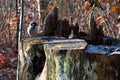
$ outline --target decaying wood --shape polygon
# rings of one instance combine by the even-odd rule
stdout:
[[[43,31],[42,36],[37,36],[39,37],[27,39],[23,41],[23,46],[20,50],[23,55],[24,53],[24,57],[20,57],[20,79],[18,80],[76,80],[83,79],[87,80],[87,79],[91,80],[95,80],[100,79],[100,80],[113,79],[118,79],[120,78],[118,75],[120,75],[119,73],[120,69],[116,66],[115,65],[114,67],[111,62],[115,62],[111,60],[116,60],[116,62],[119,62],[119,56],[113,57],[109,59],[104,55],[105,53],[107,56],[107,52],[109,52],[109,47],[107,46],[97,46],[97,50],[95,45],[100,45],[104,44],[111,45],[111,46],[111,48],[119,50],[120,46],[120,39],[110,38],[103,35],[102,27],[97,25],[91,12],[89,23],[90,30],[91,28],[90,34],[87,34],[83,32],[79,32],[79,26],[77,22],[74,26],[72,22],[66,19],[58,20],[58,12],[57,7],[54,7],[53,9],[48,15],[45,20],[45,27]],[[70,34],[71,30],[73,30],[73,35],[75,35],[75,38],[80,38],[78,39],[67,39]],[[113,73],[111,73],[108,77],[105,73],[101,72],[104,70],[109,72],[118,71]],[[97,54],[88,54],[92,52],[93,53],[99,53],[103,56],[101,56]],[[109,63],[110,64],[108,68],[102,66],[108,66]],[[114,73],[118,74],[117,76],[114,76]],[[93,44],[94,46],[90,47],[92,46],[88,44]],[[114,46],[112,46],[112,45],[113,44],[118,44]],[[56,37],[50,37],[52,36],[58,36]],[[102,52],[103,51],[104,54],[101,54]],[[108,63],[103,63],[105,61]],[[105,76],[101,75],[104,74]],[[118,63],[114,64],[117,65],[117,64]],[[82,38],[83,40],[80,39]]]
[[[56,35],[60,37],[64,37],[68,38],[69,34],[70,36],[70,32],[69,21],[66,19],[62,19],[64,20],[58,20],[57,28],[56,33]]]
[[[109,44],[113,45],[112,44],[113,39],[111,42],[111,39],[105,39],[105,37],[103,33],[103,30],[101,25],[97,25],[93,15],[94,15],[92,11],[91,11],[89,19],[89,24],[90,32],[91,33],[87,34],[83,32],[79,32],[79,27],[78,22],[75,22],[74,24],[73,19],[71,16],[69,20],[68,19],[64,19],[60,20],[58,19],[59,15],[58,17],[58,11],[57,7],[54,7],[51,11],[46,17],[44,25],[43,35],[48,36],[55,36],[69,38],[69,37],[71,34],[71,32],[74,37],[72,38],[85,39],[88,43],[89,44],[100,45],[104,44],[107,45],[111,45]]]
[[[53,41],[47,42],[48,45],[46,45],[44,47],[48,49],[55,49],[56,50],[60,49],[60,50],[75,50],[75,49],[85,49],[87,45],[87,43],[85,42],[85,40],[82,40],[82,39],[65,39],[65,40],[53,40]],[[46,43],[45,43],[46,44]],[[49,46],[48,45],[49,45]]]
[[[101,79],[99,80],[113,79],[117,79],[120,77],[115,75],[114,74],[114,69],[119,75],[119,66],[118,68],[119,58],[120,56],[115,55],[110,57],[108,57],[104,54],[106,53],[101,54],[97,54],[95,53],[93,54],[87,53],[80,49],[80,45],[74,49],[68,48],[62,49],[61,47],[66,45],[65,43],[64,45],[64,40],[62,41],[57,40],[55,41],[51,41],[47,43],[49,44],[45,44],[44,48],[45,52],[47,59],[46,57],[47,67],[46,65],[47,69],[46,74],[47,74],[46,79],[49,80],[77,80],[81,79],[90,80],[96,80]],[[96,49],[99,49],[98,53],[103,50],[103,52],[105,48],[106,49],[105,51],[107,52],[109,48],[109,47],[107,48],[106,46],[100,47],[100,46]],[[95,51],[96,47],[95,45],[94,46],[91,50],[87,48],[90,52]],[[73,45],[75,44],[68,41],[70,40],[65,41],[66,43],[70,43],[68,45]],[[111,48],[120,47],[120,46],[113,46],[115,47],[111,47]],[[73,46],[69,46],[67,47],[71,47]],[[74,40],[76,40],[75,38]],[[88,47],[90,47],[89,45]],[[78,42],[79,44],[79,41]],[[115,62],[117,63],[114,63]],[[113,64],[115,65],[112,65]]]
[[[97,29],[97,25],[94,19],[94,16],[92,15],[94,15],[92,11],[89,18],[89,22],[90,32],[91,43],[97,45],[98,45],[102,44],[103,40],[102,41],[103,34],[102,30],[102,26],[99,26]]]
[[[107,56],[110,56],[116,54],[120,54],[120,45],[97,45],[99,46],[91,45],[87,45],[87,48],[86,46],[85,52],[93,54],[103,54]]]
[[[85,65],[88,63],[87,61],[91,62],[88,64],[93,65],[92,63],[96,62],[92,60],[88,59],[91,58],[87,56],[86,51],[88,54],[88,55],[92,57],[92,55],[97,56],[97,58],[99,53],[101,56],[100,58],[102,58],[102,56],[103,55],[113,55],[113,53],[111,54],[107,54],[107,52],[111,51],[108,49],[112,48],[114,48],[110,50],[112,50],[120,47],[119,45],[112,46],[106,47],[108,46],[95,46],[94,44],[92,48],[89,44],[88,46],[87,44],[84,40],[76,39],[70,39],[51,37],[41,36],[43,37],[27,39],[23,41],[24,45],[23,44],[23,49],[25,57],[24,57],[25,62],[21,62],[20,67],[23,71],[21,74],[21,79],[19,80],[27,80],[25,79],[34,80],[54,80],[61,79],[61,78],[66,80],[71,79],[74,77],[74,80],[79,79],[82,77],[84,77],[83,75],[86,75],[86,79],[88,75],[90,77],[92,78],[89,80],[93,80],[92,76],[94,73],[92,73],[91,72],[91,76],[87,74],[88,73],[81,68],[83,68],[86,69],[84,65]],[[106,77],[104,77],[103,78],[102,73],[99,72],[99,74],[95,73],[95,75],[96,74],[101,76],[97,77],[98,78],[102,79],[105,78],[106,80]],[[73,77],[68,76],[73,74],[72,70],[74,68],[76,70],[73,70],[76,75],[71,76]],[[103,67],[100,68],[100,66],[96,65],[96,69],[103,69]],[[120,58],[114,57],[113,56],[114,60],[118,61],[117,60]],[[105,64],[103,62],[101,59],[99,63],[99,61],[98,62],[98,64],[101,63]],[[106,61],[107,59],[109,64],[110,63],[108,59],[105,57],[103,57]],[[112,76],[116,78],[115,79],[119,77],[115,77],[113,74],[109,74]],[[81,71],[82,69],[85,74],[82,74]],[[81,53],[81,49],[85,49],[85,51],[82,51]],[[65,71],[62,71],[64,67]],[[100,59],[95,58],[97,60],[99,60]],[[65,64],[61,63],[61,59],[63,63]],[[78,69],[81,69],[79,72]],[[110,66],[108,67],[112,67],[114,66]],[[90,69],[93,70],[94,72],[94,69]],[[105,66],[107,64],[106,62]],[[81,76],[79,75],[80,73],[81,75]],[[67,75],[66,76],[66,77],[63,76]],[[108,76],[107,76],[108,78],[110,77]],[[116,71],[118,70],[117,68]],[[112,71],[114,70],[109,70]],[[66,75],[61,75],[64,74]],[[44,50],[43,48],[44,46]],[[103,54],[101,53],[103,52]],[[91,56],[90,54],[91,52]],[[104,72],[103,74],[105,74]],[[86,47],[87,46],[87,49]],[[93,53],[95,54],[92,54]],[[22,65],[24,66],[21,66]],[[82,66],[84,67],[81,67]]]
[[[26,40],[22,43],[25,43],[23,45],[23,49],[20,50],[22,50],[20,54],[23,54],[24,56],[25,57],[20,57],[20,69],[19,80],[34,80],[38,74],[42,72],[44,65],[45,60],[45,56],[43,48],[43,44],[41,44],[42,40],[37,39],[33,40],[34,39],[30,39]]]
[[[55,35],[56,27],[57,29],[58,16],[58,10],[56,6],[51,10],[51,11],[46,17],[44,23],[44,27],[43,34],[47,36],[50,35],[48,36]]]

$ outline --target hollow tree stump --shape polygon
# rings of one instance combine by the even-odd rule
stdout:
[[[106,52],[109,50],[104,50],[104,47],[109,47],[107,46],[95,46],[87,45],[87,44],[84,40],[78,39],[73,39],[57,38],[47,37],[43,37],[41,38],[37,38],[27,39],[23,41],[23,48],[21,49],[21,53],[24,55],[20,57],[20,65],[19,76],[19,80],[99,80],[119,80],[120,78],[120,56],[118,55],[116,55],[106,56]],[[113,47],[120,48],[120,45],[116,46],[115,44]],[[98,50],[94,50],[97,48],[95,47],[99,47],[96,49],[100,49],[100,51]],[[103,55],[101,48],[102,49],[103,49],[104,53]]]
[[[108,51],[104,51],[104,53],[101,53],[101,51],[96,51],[98,53],[93,53],[95,54],[88,52],[91,50],[88,47],[84,50],[86,43],[84,41],[80,41],[80,40],[76,43],[74,38],[74,42],[70,41],[52,41],[47,44],[45,44],[44,48],[46,56],[46,66],[44,67],[43,74],[45,74],[44,78],[46,78],[42,80],[118,80],[120,77],[120,68],[119,70],[120,64],[119,66],[120,60],[120,56],[118,55],[106,56],[106,52]],[[93,52],[95,51],[94,48],[95,46],[93,48]],[[106,47],[107,46],[102,46],[102,48]],[[120,46],[114,46],[119,48]],[[39,79],[41,80],[41,78]],[[86,50],[87,49],[89,50]]]
[[[103,38],[103,34],[102,29],[101,27],[97,28],[96,23],[92,15],[91,14],[90,23],[89,21],[91,29],[90,36],[90,40],[86,38],[89,38],[89,36],[85,34],[82,39],[86,39],[90,44],[99,45],[104,44],[104,42],[110,45],[115,44],[119,45],[118,46],[114,45],[110,50],[110,46],[103,46],[101,47],[97,47],[102,49],[98,50],[93,50],[98,46],[93,46],[87,45],[87,44],[84,40],[78,39],[71,39],[59,38],[62,37],[68,37],[70,33],[69,22],[66,20],[58,20],[58,12],[57,7],[54,7],[50,14],[46,17],[45,22],[45,28],[41,34],[37,37],[24,40],[19,50],[20,56],[19,76],[19,80],[119,80],[120,78],[120,56],[116,55],[111,55],[113,54],[120,54],[120,45],[120,40],[112,39]],[[73,31],[77,32],[78,28],[75,28],[74,27]],[[114,49],[118,49],[118,52],[113,52]],[[73,34],[78,35],[78,32]],[[60,36],[58,37],[51,37],[53,36]],[[105,54],[101,54],[102,51]],[[82,35],[79,35],[78,38]],[[113,53],[111,54],[111,50]],[[94,53],[94,54],[90,54],[90,53]],[[100,54],[95,54],[97,53],[99,53]],[[78,27],[78,25],[75,26]],[[107,51],[106,48],[106,47],[107,47]]]
[[[41,36],[43,37],[35,38],[31,38],[24,40],[23,41],[22,46],[19,51],[21,52],[19,52],[20,54],[20,59],[19,74],[19,80],[35,80],[36,77],[40,77],[39,76],[41,73],[43,69],[45,63],[46,57],[44,51],[44,42],[47,42],[51,40],[55,40],[59,39],[60,40],[65,38],[59,38],[53,37]]]
[[[44,68],[45,57],[43,45],[44,40],[39,39],[35,38],[37,39],[33,38],[29,38],[31,39],[27,39],[23,41],[22,49],[20,49],[20,63],[19,76],[19,80],[34,80],[39,73],[42,72],[43,66]]]
[[[48,65],[44,67],[46,67],[45,70],[47,69],[46,74],[46,79],[44,80],[72,80],[72,79],[77,80],[77,78],[75,79],[76,78],[74,77],[79,75],[79,73],[80,69],[75,70],[75,67],[79,67],[80,65],[80,64],[79,60],[76,60],[80,58],[80,56],[79,54],[81,54],[82,53],[82,49],[84,49],[85,48],[87,44],[84,40],[75,39],[71,40],[73,39],[68,40],[70,39],[66,40],[59,40],[48,42],[49,43],[45,44],[44,49],[46,56],[46,65]],[[77,55],[76,51],[77,52],[79,53],[78,55]],[[75,63],[76,61],[77,65],[73,63]],[[74,72],[76,72],[75,76],[74,74]],[[76,75],[77,73],[78,75]],[[45,79],[45,76],[44,77]]]

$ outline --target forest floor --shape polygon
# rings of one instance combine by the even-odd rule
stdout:
[[[0,80],[16,80],[16,76],[17,62],[17,51],[14,50],[11,44],[11,47],[8,42],[7,45],[7,46],[3,44],[0,44]]]

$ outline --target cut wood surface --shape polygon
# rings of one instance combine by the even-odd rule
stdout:
[[[87,46],[87,42],[86,44],[85,40],[79,39],[68,39],[64,40],[55,40],[48,42],[44,44],[44,48],[56,49],[55,50],[57,49],[60,50],[72,50],[79,49],[83,49]]]
[[[45,71],[47,67],[46,76],[43,76],[47,79],[45,80],[83,80],[81,79],[88,80],[99,80],[97,79],[103,80],[112,79],[110,80],[118,79],[120,74],[119,73],[119,68],[118,70],[119,62],[119,58],[120,56],[118,55],[110,56],[109,58],[109,53],[107,52],[118,50],[119,52],[120,45],[113,45],[109,46],[105,45],[90,45],[88,44],[84,50],[79,48],[82,45],[79,45],[79,41],[82,41],[80,40],[74,39],[70,41],[68,40],[59,40],[49,41],[48,44],[44,44],[44,49],[46,56],[46,61],[47,65],[45,69]],[[78,47],[75,49],[68,49],[73,46],[69,46],[69,48],[61,49],[61,46],[66,45],[74,44],[75,43],[71,43],[72,41],[77,41],[79,47]],[[115,72],[113,71],[117,71],[118,74],[118,75],[115,75],[114,74]],[[64,44],[65,41],[68,44]],[[113,66],[116,65],[118,65],[118,66]],[[114,73],[110,73],[109,72],[112,72]],[[111,65],[113,64],[114,62],[114,65]],[[45,72],[44,69],[43,72]]]
[[[94,14],[92,13],[90,14],[89,23],[90,32],[88,33],[82,32],[78,32],[79,30],[79,26],[77,21],[75,25],[73,25],[73,22],[69,23],[69,20],[65,19],[60,19],[59,21],[58,16],[57,7],[54,7],[50,13],[46,16],[44,28],[43,32],[39,34],[36,38],[31,38],[24,40],[23,41],[22,49],[20,49],[20,53],[24,54],[20,58],[20,75],[21,79],[19,80],[27,80],[25,79],[34,80],[84,80],[99,80],[97,79],[104,80],[118,80],[120,77],[119,78],[120,73],[120,69],[118,68],[120,60],[119,55],[111,56],[110,55],[116,54],[120,54],[120,40],[118,39],[107,37],[104,34],[101,25],[97,25]],[[113,65],[111,64],[115,61],[118,62]],[[106,72],[111,74],[107,75]],[[118,66],[114,66],[114,65],[118,65]],[[107,66],[108,68],[105,67]]]
[[[105,74],[105,72],[101,73],[100,73],[102,69],[107,69],[103,67],[100,66],[105,65],[107,65],[107,66],[111,68],[111,67],[114,68],[114,66],[111,66],[106,64],[112,64],[109,62],[113,61],[113,58],[117,63],[119,60],[119,55],[117,56],[118,55],[113,56],[112,54],[119,54],[120,45],[96,45],[88,44],[82,39],[68,39],[61,37],[62,38],[57,37],[41,36],[40,37],[34,38],[25,39],[23,42],[23,50],[25,57],[24,57],[20,58],[23,59],[24,58],[25,62],[21,60],[20,69],[20,70],[24,72],[20,73],[23,78],[21,79],[27,79],[32,80],[36,79],[37,80],[54,80],[63,79],[68,80],[74,78],[73,80],[76,80],[81,79],[85,77],[87,80],[87,75],[90,79],[88,80],[93,80],[97,78],[105,80],[104,79],[110,78],[110,77]],[[95,65],[95,67],[91,68],[91,71],[88,71],[85,66],[86,65],[88,65],[87,68],[91,66],[91,65]],[[116,80],[118,77],[117,75],[116,78],[111,72],[111,75],[113,80],[114,76]],[[105,63],[103,63],[102,59],[103,59],[107,62]],[[104,74],[108,77],[106,78],[101,74]],[[116,66],[116,71],[120,70],[117,67]],[[95,57],[100,57],[97,59],[93,57]],[[98,66],[100,65],[96,65],[100,63],[102,65]],[[100,58],[102,58],[101,60],[97,60]],[[93,71],[97,70],[97,73]],[[114,71],[114,69],[109,70],[112,71]],[[76,75],[73,75],[73,73],[76,73]],[[75,69],[73,72],[72,69]],[[71,75],[72,77],[68,76]],[[117,64],[118,63],[114,64],[117,65]],[[80,71],[81,69],[82,71],[82,72]],[[94,76],[94,79],[93,77],[91,76]],[[108,69],[107,72],[109,71]],[[78,70],[79,68],[79,72]],[[81,77],[80,75],[81,73]],[[83,72],[85,73],[82,73]],[[92,74],[89,74],[90,73]]]

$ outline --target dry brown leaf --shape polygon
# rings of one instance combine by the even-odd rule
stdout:
[[[103,16],[98,16],[96,19],[98,23],[102,24],[103,23],[108,20],[106,19],[108,18],[104,18]]]
[[[108,0],[109,2],[113,2],[115,0]]]
[[[99,0],[100,3],[105,3],[107,1],[105,0]]]
[[[83,0],[81,0],[76,0],[76,2],[79,2]]]
[[[115,6],[110,7],[110,11],[113,12],[117,11],[119,7],[117,5],[113,5]]]
[[[85,10],[88,10],[86,11],[90,10],[90,5],[88,1],[86,1],[83,6],[82,8]]]
[[[116,0],[118,1],[119,4],[120,2],[120,0]]]
[[[65,4],[66,2],[67,4],[67,0],[63,0]]]
[[[52,5],[48,5],[48,9],[52,9],[54,7]]]

